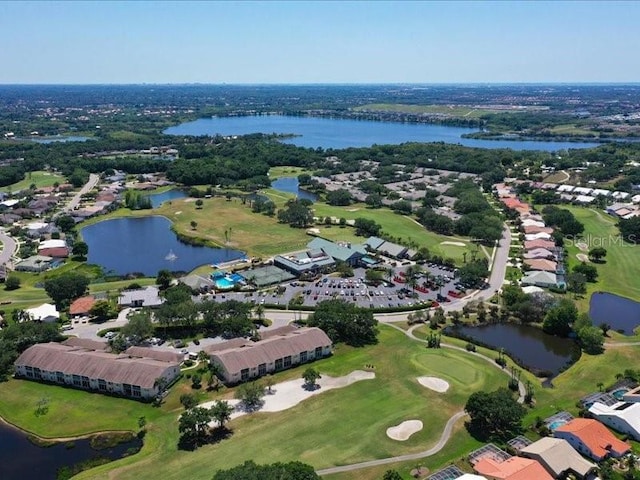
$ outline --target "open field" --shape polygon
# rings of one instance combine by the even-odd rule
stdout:
[[[438,114],[456,117],[477,118],[484,114],[495,113],[499,111],[487,109],[477,109],[468,106],[452,105],[416,105],[394,104],[369,104],[353,108],[356,111],[370,111],[398,113],[421,114]]]
[[[13,192],[29,188],[33,184],[35,184],[37,188],[52,186],[57,182],[61,184],[65,182],[65,178],[59,175],[43,171],[35,171],[26,174],[25,179],[19,182],[0,188],[0,191],[7,192]]]
[[[270,179],[274,180],[281,177],[296,177],[301,174],[306,173],[311,173],[310,171],[302,167],[290,166],[278,166],[276,167],[270,167],[268,174]]]
[[[259,463],[281,460],[300,460],[319,468],[416,451],[424,450],[435,442],[448,418],[462,407],[471,392],[485,388],[492,389],[505,384],[506,376],[491,366],[479,365],[466,353],[443,350],[428,350],[422,345],[407,338],[399,331],[382,326],[379,345],[360,349],[340,346],[335,356],[313,364],[319,371],[332,376],[342,375],[371,363],[375,365],[376,378],[316,396],[285,412],[249,415],[232,421],[230,426],[234,431],[233,437],[218,444],[203,447],[194,452],[176,451],[177,429],[176,413],[167,414],[151,425],[148,436],[157,449],[144,448],[141,454],[83,474],[80,478],[107,478],[107,471],[112,470],[110,478],[143,480],[156,477],[144,466],[161,461],[163,465],[163,476],[167,479],[209,479],[216,468],[226,468],[250,458]],[[423,420],[425,428],[405,442],[396,442],[388,438],[385,432],[388,427],[412,418]],[[414,379],[425,374],[441,377],[452,385],[445,395],[424,388]],[[304,367],[288,371],[286,376],[277,375],[277,382],[288,376],[299,376]],[[288,441],[295,438],[303,441]]]
[[[605,263],[595,264],[598,270],[599,276],[598,282],[594,284],[587,284],[588,288],[587,294],[581,303],[584,310],[588,308],[588,299],[594,291],[602,290],[640,301],[640,277],[637,272],[640,264],[640,246],[623,242],[619,234],[615,219],[595,208],[563,206],[571,211],[579,221],[585,225],[584,237],[583,241],[588,244],[590,249],[596,246],[603,246],[607,251]],[[575,255],[581,252],[574,244],[576,242],[565,242],[570,267],[576,266],[579,262]]]

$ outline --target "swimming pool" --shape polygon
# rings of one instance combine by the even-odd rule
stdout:
[[[235,282],[230,279],[226,277],[224,277],[215,280],[215,287],[220,290],[226,290],[233,289],[235,286]]]
[[[562,426],[563,424],[564,426],[567,422],[563,420],[558,420],[549,424],[548,427],[551,431],[553,431]]]
[[[629,390],[625,388],[621,388],[611,392],[611,395],[615,398],[620,401],[624,400],[623,399],[624,394],[626,394]]]

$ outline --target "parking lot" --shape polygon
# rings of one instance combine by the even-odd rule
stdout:
[[[263,292],[237,292],[219,293],[207,296],[210,300],[223,301],[231,299],[242,301],[252,301],[257,304],[272,305],[287,305],[295,298],[301,299],[304,306],[314,306],[319,302],[336,298],[351,301],[357,306],[369,308],[393,308],[419,306],[431,302],[446,303],[464,295],[466,291],[456,282],[454,269],[432,264],[426,264],[421,267],[429,275],[423,274],[418,278],[415,290],[407,285],[405,274],[408,267],[406,265],[394,268],[394,275],[391,281],[387,278],[377,286],[365,284],[365,268],[354,268],[354,277],[342,278],[335,273],[323,276],[312,282],[293,281],[282,284],[283,289],[278,293],[275,286]]]

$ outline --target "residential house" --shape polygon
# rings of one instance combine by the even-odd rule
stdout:
[[[553,251],[545,248],[535,248],[524,253],[523,257],[526,259],[554,259],[555,255]]]
[[[85,296],[77,299],[72,302],[69,308],[69,313],[72,318],[79,317],[88,316],[92,308],[96,301],[95,297],[91,296]]]
[[[66,248],[67,246],[66,241],[62,239],[51,239],[49,240],[45,240],[40,242],[38,246],[38,250],[45,249],[62,248]]]
[[[528,235],[541,233],[552,234],[554,230],[550,227],[534,225],[525,225],[527,226],[523,226],[524,233]]]
[[[59,259],[68,258],[70,252],[68,247],[56,247],[54,248],[47,248],[39,249],[38,254],[44,256],[51,257],[55,259]]]
[[[596,420],[585,418],[576,418],[554,430],[554,437],[566,440],[570,445],[580,453],[589,457],[598,462],[610,457],[619,457],[627,453],[631,450],[630,444],[619,439],[609,431],[606,427]]]
[[[538,248],[543,248],[551,250],[555,248],[555,242],[550,240],[546,240],[538,239],[539,240],[524,241],[524,250],[527,251]]]
[[[538,232],[540,233],[529,234],[525,234],[525,241],[544,240],[550,240],[551,236],[551,234],[546,232]]]
[[[623,401],[611,405],[607,405],[597,401],[589,408],[589,413],[600,422],[619,432],[626,434],[636,440],[640,440],[640,402],[638,404],[637,393],[640,389],[636,389],[623,396]]]
[[[476,472],[484,476],[489,480],[553,480],[554,477],[550,475],[540,463],[531,459],[514,456],[502,461],[487,456],[479,460],[473,467]]]
[[[123,353],[132,357],[147,358],[170,363],[181,363],[185,360],[185,355],[184,353],[168,350],[164,350],[140,346],[131,346]]]
[[[28,272],[37,273],[45,271],[51,267],[54,258],[40,255],[34,255],[17,263],[15,267],[16,271],[24,271]]]
[[[111,351],[111,348],[107,342],[103,341],[99,341],[86,338],[70,337],[60,343],[72,347],[78,347],[87,349],[91,350],[102,351]]]
[[[522,262],[526,265],[529,266],[531,270],[551,272],[556,272],[558,264],[552,260],[544,259],[526,259]]]
[[[222,349],[210,351],[210,361],[220,366],[222,377],[226,383],[233,384],[259,377],[269,373],[286,369],[299,364],[325,357],[331,354],[332,342],[322,329],[313,327],[296,329],[295,331],[272,336],[256,342],[244,343],[240,346],[236,346],[238,342],[229,348],[219,347]]]
[[[519,454],[525,457],[538,461],[547,471],[551,475],[555,478],[566,478],[567,474],[572,474],[576,477],[581,479],[585,478],[596,470],[596,465],[586,460],[575,450],[571,446],[567,441],[562,439],[549,437],[544,437],[539,440],[531,444],[520,450]]]
[[[23,352],[15,362],[15,376],[23,378],[51,382],[82,389],[120,395],[137,399],[149,400],[155,398],[159,392],[157,379],[162,378],[165,384],[169,384],[177,378],[180,373],[179,363],[155,360],[150,358],[135,357],[124,354],[114,354],[103,351],[59,344],[51,342],[33,345]]]
[[[533,271],[525,273],[524,277],[520,281],[521,286],[534,286],[546,288],[550,288],[554,287],[563,288],[563,286],[558,283],[558,279],[556,274],[554,273],[542,271]]]
[[[59,313],[56,309],[55,305],[46,303],[45,303],[40,306],[28,309],[25,309],[25,312],[29,318],[33,321],[38,321],[48,323],[53,323],[58,321],[60,317]]]

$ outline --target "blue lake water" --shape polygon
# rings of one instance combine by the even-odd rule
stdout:
[[[58,443],[49,447],[39,447],[30,442],[24,432],[0,422],[0,479],[5,480],[55,480],[59,469],[63,467],[69,467],[88,460],[99,458],[106,458],[112,460],[120,458],[128,454],[129,449],[138,450],[141,446],[142,442],[138,439],[103,450],[95,450],[91,447],[89,439],[78,439],[68,444]]]
[[[175,234],[170,230],[171,222],[164,217],[153,216],[140,218],[123,218],[107,220],[85,227],[81,231],[84,241],[89,245],[88,263],[100,265],[107,273],[112,272],[118,275],[140,272],[148,276],[156,276],[158,271],[164,269],[188,272],[199,266],[207,264],[215,264],[242,258],[244,253],[235,249],[216,248],[188,245],[179,241]],[[172,253],[176,258],[172,260],[166,258]]]
[[[604,292],[595,292],[591,297],[589,307],[589,314],[592,320],[593,324],[598,326],[605,323],[609,324],[612,330],[618,331],[626,335],[632,335],[635,328],[640,325],[640,303],[627,298]]]
[[[299,136],[282,140],[298,146],[313,148],[334,148],[363,147],[375,144],[398,144],[406,142],[441,142],[481,148],[510,148],[516,150],[534,150],[555,151],[569,149],[596,147],[596,143],[534,141],[484,140],[462,138],[463,134],[476,132],[476,129],[428,124],[420,124],[343,119],[272,115],[261,115],[257,116],[223,117],[204,118],[167,128],[163,133],[173,135],[242,135],[254,133],[265,133],[294,134]]]
[[[317,199],[317,195],[306,191],[299,188],[299,183],[297,177],[281,177],[271,183],[271,187],[277,190],[285,192],[292,193],[296,194],[299,199],[307,199],[315,202]]]
[[[457,336],[474,340],[491,348],[496,349],[503,348],[506,354],[513,358],[518,360],[520,364],[535,373],[544,372],[549,372],[555,375],[574,360],[580,356],[580,351],[575,342],[569,339],[552,336],[545,333],[540,329],[533,326],[507,323],[497,323],[475,326],[467,326],[463,325],[446,328],[445,333],[452,333]]]
[[[188,196],[186,192],[182,190],[178,189],[172,189],[161,193],[151,194],[147,196],[150,200],[153,208],[156,208],[162,205],[164,202],[182,198],[186,198]]]
[[[79,136],[56,136],[54,137],[33,137],[28,140],[33,141],[31,142],[46,144],[58,142],[83,142],[89,140],[89,137]]]

